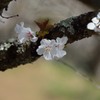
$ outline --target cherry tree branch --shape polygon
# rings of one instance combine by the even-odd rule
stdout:
[[[78,16],[72,17],[65,20],[63,20],[58,23],[53,25],[53,27],[48,30],[48,34],[47,34],[43,37],[41,38],[40,36],[38,39],[35,43],[31,42],[27,44],[28,43],[22,44],[20,44],[16,41],[18,40],[8,41],[4,42],[6,43],[0,43],[1,48],[0,53],[0,71],[4,71],[10,68],[14,68],[20,66],[18,65],[23,65],[29,63],[31,63],[38,59],[40,57],[37,53],[36,50],[40,44],[40,42],[43,38],[50,39],[56,39],[58,37],[67,36],[68,38],[68,40],[67,45],[68,43],[72,43],[74,42],[82,39],[85,38],[92,37],[90,36],[95,35],[97,34],[93,31],[87,29],[87,24],[92,21],[90,20],[97,15],[98,11],[92,11],[94,12],[90,12],[83,14],[82,14]]]
[[[0,71],[3,71],[9,68],[13,68],[18,66],[22,64],[30,63],[34,61],[40,57],[37,53],[36,50],[40,44],[40,42],[42,39],[43,38],[39,37],[38,41],[34,43],[30,42],[32,43],[26,44],[28,43],[24,44],[19,44],[17,40],[11,41],[7,41],[4,43],[0,43]],[[97,33],[93,33],[95,32],[93,31],[88,30],[86,26],[87,26],[87,23],[89,23],[93,17],[97,14],[97,11],[93,12],[91,12],[84,14],[83,14],[79,16],[69,18],[60,22],[60,23],[53,25],[53,27],[48,30],[48,33],[50,34],[44,35],[44,38],[51,39],[56,39],[58,37],[67,36],[68,38],[68,42],[66,43],[72,43],[78,40],[80,40],[84,38],[89,37]],[[11,0],[0,0],[0,13],[1,17],[5,18],[9,18],[10,17],[6,17],[2,16],[3,9],[7,10],[8,9],[8,5],[10,1],[13,1]]]

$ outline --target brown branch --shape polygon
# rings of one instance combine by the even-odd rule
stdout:
[[[48,32],[50,33],[46,35],[45,34],[44,38],[51,39],[56,39],[58,37],[67,36],[68,38],[68,43],[72,43],[76,41],[81,40],[81,39],[89,37],[96,34],[94,31],[91,31],[87,29],[87,25],[91,20],[93,17],[97,15],[98,11],[93,11],[95,12],[90,12],[83,14],[79,16],[69,18],[60,22],[57,24],[53,25],[53,26]],[[40,42],[42,38],[39,37],[38,41],[36,43],[24,44],[18,44],[17,41],[10,42],[8,41],[5,43],[10,44],[11,44],[10,48],[2,50],[0,50],[0,71],[3,71],[7,69],[16,67],[22,64],[25,64],[33,62],[39,58],[41,56],[37,55],[36,50],[40,44]],[[23,49],[25,50],[19,53],[20,52],[18,52],[19,48],[22,49]],[[4,43],[1,43],[1,45],[4,45]]]

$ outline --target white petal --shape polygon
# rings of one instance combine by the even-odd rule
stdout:
[[[16,24],[15,31],[17,33],[19,33],[23,30],[24,26],[24,22],[21,22],[20,25]]]
[[[21,31],[21,29],[20,25],[17,24],[15,28],[15,32],[18,33],[22,32]]]
[[[20,43],[25,43],[26,41],[26,39],[24,38],[22,38],[20,39],[19,40]]]
[[[95,16],[92,20],[93,23],[97,24],[99,21],[100,20],[96,17]]]
[[[64,45],[59,45],[58,47],[61,51],[64,47]]]
[[[57,37],[56,41],[57,43],[61,43],[61,38]]]
[[[26,28],[22,28],[21,32],[19,33],[22,34],[26,34],[27,36],[27,33],[31,32]]]
[[[56,57],[61,58],[66,55],[66,51],[62,50],[59,50],[58,48],[57,52]]]
[[[51,51],[50,51],[53,57],[54,56],[57,54],[56,47],[53,46]]]
[[[36,50],[38,55],[42,55],[45,51],[45,50],[42,46],[38,46],[40,47]]]
[[[37,37],[33,37],[31,40],[32,42],[36,42],[38,38]]]
[[[51,46],[55,46],[56,43],[55,40],[52,39],[50,45]]]
[[[52,40],[42,39],[41,41],[41,45],[50,45],[51,41]]]
[[[19,35],[18,33],[18,38],[19,40],[23,38],[26,38],[26,34],[24,33],[20,33]]]
[[[58,44],[67,44],[65,43],[69,40],[67,39],[69,38],[65,37],[60,38],[58,36],[56,40]]]
[[[100,11],[97,15],[97,18],[100,19]]]
[[[65,44],[67,43],[68,39],[67,37],[62,37],[62,43]]]
[[[53,58],[50,52],[44,52],[43,57],[47,60],[52,60]]]
[[[40,43],[42,44],[40,45],[45,45],[45,43],[47,40],[46,39],[42,39]]]
[[[28,27],[26,28],[25,29],[32,34],[34,32],[31,30],[32,29]]]
[[[87,25],[87,29],[94,30],[96,27],[97,26],[93,23],[91,22]]]

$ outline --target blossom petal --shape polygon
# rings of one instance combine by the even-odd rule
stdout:
[[[57,54],[56,47],[53,46],[51,52],[51,53],[53,57]]]
[[[40,43],[42,44],[40,45],[45,45],[48,40],[46,39],[42,39]]]
[[[29,28],[25,28],[26,30],[32,34],[35,33],[30,29],[32,28],[27,27]]]
[[[50,45],[51,41],[52,40],[42,39],[41,41],[41,45]]]
[[[61,40],[58,36],[56,40],[57,43],[61,43]]]
[[[47,60],[52,60],[53,58],[50,52],[44,52],[43,57]]]
[[[19,33],[23,30],[24,26],[24,22],[21,22],[20,25],[16,24],[15,31],[17,33]]]
[[[62,50],[59,50],[58,48],[56,56],[57,58],[61,58],[67,54],[66,51]]]
[[[51,46],[55,46],[56,43],[54,39],[52,39],[50,44]]]
[[[87,25],[87,29],[94,30],[96,27],[97,26],[93,23],[91,22]]]
[[[38,54],[38,55],[42,55],[45,51],[45,48],[42,46],[38,46],[40,47],[36,50]]]
[[[97,15],[97,18],[100,19],[100,11]]]
[[[62,43],[65,44],[67,43],[68,39],[67,37],[62,37]]]
[[[64,44],[62,45],[67,44],[65,43],[69,40],[67,39],[69,38],[65,37],[60,38],[58,36],[56,40],[58,44]]]
[[[59,45],[58,47],[61,51],[64,47],[64,45]]]
[[[31,38],[32,43],[33,42],[36,42],[38,38],[36,37],[35,37]]]
[[[15,28],[15,32],[18,33],[20,33],[21,29],[20,25],[17,24]]]
[[[26,34],[24,32],[23,34],[20,34],[18,35],[18,39],[21,40],[22,38],[26,38]]]
[[[92,20],[92,22],[96,24],[99,23],[99,19],[96,17],[95,16]]]
[[[22,39],[19,39],[20,44],[21,43],[25,43],[26,39],[24,38],[20,38]]]

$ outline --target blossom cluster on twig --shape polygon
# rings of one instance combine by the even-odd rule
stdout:
[[[50,60],[57,59],[61,58],[67,54],[66,51],[63,50],[65,46],[65,45],[67,42],[68,38],[64,36],[61,38],[57,37],[57,38],[55,41],[54,39],[50,40],[46,39],[42,39],[40,42],[40,47],[39,45],[36,51],[38,55],[43,55],[43,56],[46,60]],[[24,22],[21,22],[19,26],[18,23],[15,28],[15,30],[18,36],[18,40],[20,44],[22,44],[26,42],[31,42],[29,41],[33,42],[36,42],[38,39],[38,37],[36,37],[36,32],[32,31],[31,28],[27,27],[24,27]]]

